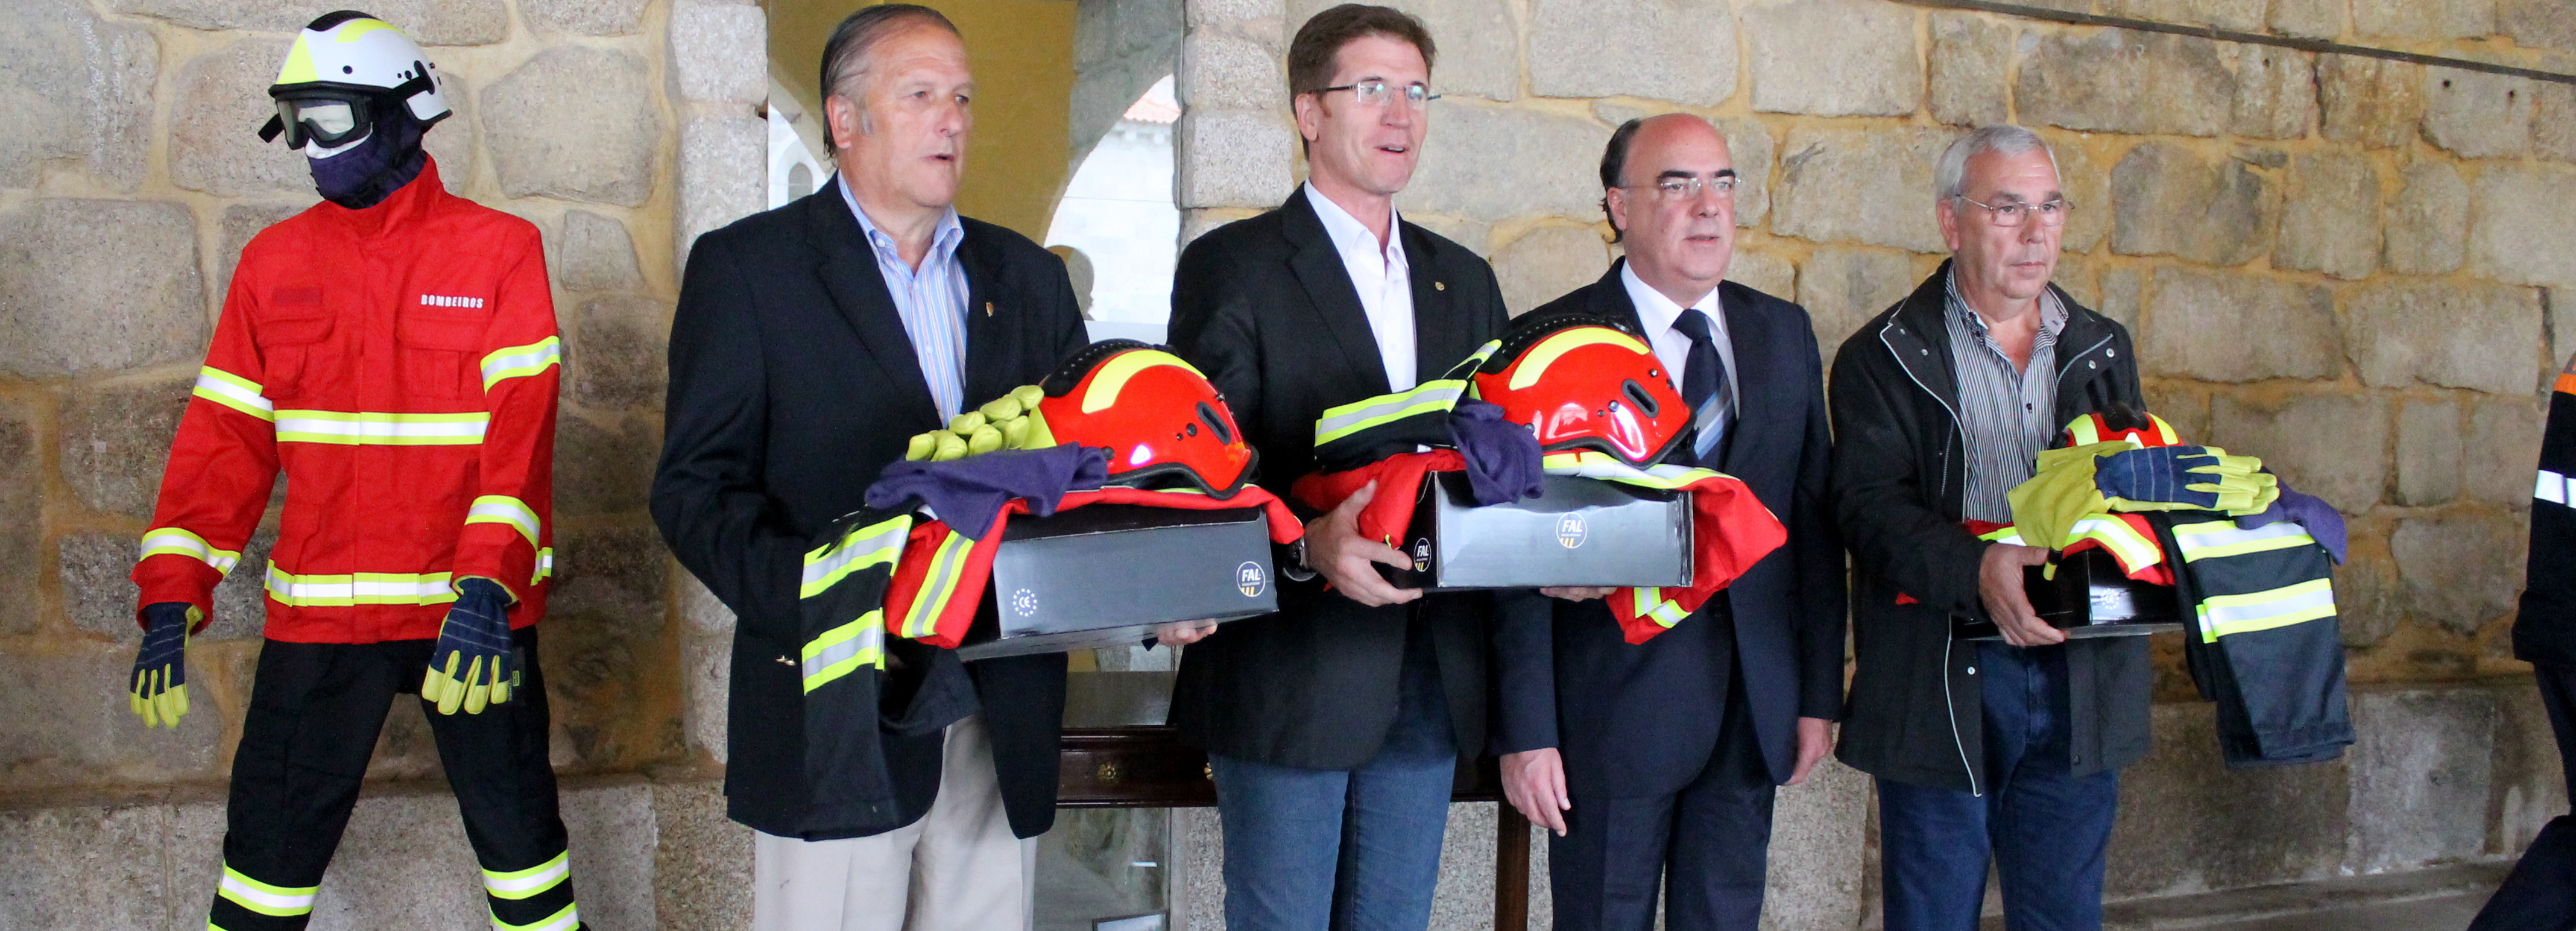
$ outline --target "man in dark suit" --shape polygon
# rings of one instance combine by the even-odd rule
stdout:
[[[1507,798],[1528,818],[1551,829],[1550,868],[1557,928],[1644,931],[1654,925],[1660,881],[1667,928],[1754,929],[1761,910],[1775,783],[1800,783],[1828,750],[1841,699],[1846,597],[1842,555],[1825,502],[1831,446],[1817,344],[1803,308],[1722,278],[1733,253],[1735,171],[1724,135],[1700,116],[1674,114],[1630,121],[1614,134],[1600,166],[1606,207],[1627,251],[1603,278],[1533,312],[1586,314],[1611,319],[1645,336],[1695,412],[1693,440],[1667,461],[1717,469],[1743,480],[1788,528],[1788,541],[1689,617],[1644,644],[1627,644],[1596,589],[1552,589],[1554,616],[1506,613],[1496,637],[1498,719],[1492,748],[1501,755]]]
[[[1209,751],[1224,831],[1227,924],[1233,929],[1420,928],[1427,924],[1456,760],[1483,747],[1490,595],[1433,595],[1392,587],[1370,564],[1410,565],[1394,548],[1358,537],[1353,516],[1373,493],[1365,491],[1332,513],[1310,516],[1303,551],[1285,559],[1278,614],[1225,625],[1184,651],[1170,715],[1187,740]],[[1391,200],[1411,176],[1424,134],[1433,43],[1418,21],[1391,8],[1344,5],[1320,13],[1297,31],[1287,58],[1293,103],[1308,155],[1309,180],[1277,210],[1211,231],[1187,247],[1177,265],[1171,335],[1176,350],[1211,376],[1262,459],[1262,485],[1285,497],[1293,481],[1314,469],[1314,423],[1325,409],[1398,390],[1440,373],[1502,330],[1507,318],[1491,268],[1465,248],[1397,218]]]
[[[866,7],[841,24],[825,49],[822,86],[839,175],[816,194],[701,237],[690,256],[671,340],[665,448],[653,490],[652,512],[672,550],[739,618],[731,655],[727,791],[730,816],[756,829],[754,929],[1020,929],[1028,924],[1033,841],[1052,824],[1065,661],[1055,654],[959,664],[952,653],[889,638],[884,706],[890,719],[942,688],[956,695],[944,716],[880,735],[888,797],[826,800],[808,778],[800,655],[799,574],[836,520],[862,507],[863,492],[886,464],[902,459],[908,438],[1045,374],[1086,340],[1063,263],[1019,234],[955,214],[972,82],[956,27],[925,6]]]

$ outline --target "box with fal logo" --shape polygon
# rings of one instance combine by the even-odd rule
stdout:
[[[1232,620],[1275,612],[1277,601],[1267,516],[1261,508],[1196,510],[1101,504],[1065,511],[1050,517],[1017,516],[1010,518],[994,560],[986,604],[956,652],[964,660],[1137,644],[1160,623],[1197,619]]]
[[[1498,505],[1476,506],[1465,473],[1437,471],[1423,486],[1403,550],[1414,559],[1410,571],[1380,566],[1380,573],[1399,586],[1443,590],[1539,587],[1618,587],[1687,586],[1691,579],[1692,505],[1685,493],[1656,491],[1572,476],[1543,475],[1540,497]]]

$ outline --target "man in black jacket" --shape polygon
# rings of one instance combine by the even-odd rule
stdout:
[[[1365,491],[1334,513],[1309,516],[1304,552],[1285,567],[1276,615],[1227,624],[1184,651],[1170,715],[1187,740],[1209,751],[1226,839],[1226,913],[1229,928],[1422,927],[1427,923],[1456,760],[1483,747],[1489,595],[1430,595],[1389,586],[1370,564],[1410,565],[1394,548],[1359,538],[1352,523]],[[1263,485],[1285,498],[1293,481],[1314,469],[1314,423],[1325,409],[1401,389],[1442,372],[1504,329],[1506,315],[1492,270],[1473,252],[1396,217],[1391,200],[1410,178],[1424,134],[1433,44],[1418,20],[1390,8],[1343,5],[1320,13],[1298,30],[1288,55],[1293,105],[1307,147],[1310,179],[1279,209],[1211,231],[1188,246],[1177,264],[1171,330],[1173,345],[1224,393],[1249,442],[1262,452]]]
[[[800,651],[808,651],[798,603],[808,553],[835,543],[836,521],[862,508],[863,492],[884,465],[902,459],[908,438],[1047,373],[1085,339],[1063,263],[1019,234],[955,214],[972,85],[960,36],[946,18],[923,6],[876,5],[850,16],[826,44],[822,86],[839,175],[814,195],[702,236],[691,252],[671,339],[665,449],[653,488],[652,511],[673,552],[739,619],[731,654],[727,788],[729,815],[756,829],[754,929],[1020,929],[1028,923],[1033,839],[1052,824],[1065,662],[1055,654],[959,664],[952,653],[888,637],[882,707],[856,708],[847,720],[865,733],[840,743],[864,748],[878,793],[839,791],[838,772],[808,772],[808,732]]]
[[[1505,613],[1496,634],[1497,721],[1491,747],[1500,755],[1507,797],[1526,817],[1554,831],[1549,860],[1557,929],[1644,931],[1654,925],[1660,883],[1666,928],[1753,928],[1762,906],[1775,784],[1800,782],[1830,748],[1829,722],[1840,715],[1846,601],[1843,555],[1825,502],[1831,452],[1819,354],[1808,314],[1797,305],[1723,279],[1733,250],[1735,173],[1725,137],[1701,116],[1673,114],[1628,122],[1613,134],[1600,166],[1606,206],[1627,253],[1603,278],[1532,312],[1584,314],[1613,320],[1645,336],[1687,400],[1709,410],[1692,442],[1666,461],[1714,468],[1743,480],[1789,529],[1789,540],[1698,610],[1644,644],[1628,644],[1596,589],[1554,590],[1553,614]],[[1711,396],[1687,397],[1694,384]]]
[[[2034,473],[2035,457],[2073,419],[2121,403],[2143,409],[2130,335],[2050,284],[2066,210],[2052,153],[2035,133],[1996,125],[1972,132],[1945,151],[1937,172],[1940,227],[1955,256],[1913,294],[1860,328],[1840,349],[1832,370],[1833,504],[1855,566],[1854,670],[1838,753],[1843,762],[1878,777],[1886,927],[1891,931],[1970,931],[1977,927],[1990,855],[2000,876],[2008,921],[2020,928],[2098,928],[2105,852],[2117,802],[2117,771],[2147,750],[2150,678],[2144,637],[2067,640],[2035,616],[2023,591],[2022,568],[2044,562],[2046,550],[1980,541],[1962,521],[2011,521],[2005,492]],[[2006,642],[1952,641],[1953,616],[1991,617]]]

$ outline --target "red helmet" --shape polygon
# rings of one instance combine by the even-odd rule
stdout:
[[[1229,498],[1252,479],[1255,452],[1243,440],[1226,402],[1201,372],[1165,349],[1132,340],[1107,340],[1078,351],[1040,384],[1047,396],[1037,404],[1038,414],[1054,442],[1107,448],[1109,484],[1141,487],[1179,478],[1219,498]]]
[[[1471,378],[1478,398],[1503,407],[1505,419],[1531,427],[1544,450],[1595,449],[1642,468],[1658,462],[1681,441],[1691,420],[1689,410],[1647,342],[1605,318],[1565,313],[1516,328]]]
[[[2069,423],[2063,437],[2066,446],[2079,446],[2118,440],[2131,440],[2143,447],[2157,447],[2182,445],[2179,435],[2170,424],[2155,415],[2133,408],[2122,402],[2114,402],[2107,410],[2079,417]]]

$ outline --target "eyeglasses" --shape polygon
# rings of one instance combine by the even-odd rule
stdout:
[[[1662,177],[1649,184],[1621,186],[1625,189],[1634,190],[1641,189],[1652,190],[1658,199],[1667,202],[1676,202],[1696,200],[1704,189],[1713,191],[1722,197],[1731,197],[1733,190],[1737,187],[1739,179],[1732,175],[1711,178],[1691,177]]]
[[[1348,85],[1326,87],[1316,90],[1317,94],[1351,90],[1360,104],[1371,106],[1384,106],[1392,102],[1399,92],[1398,88],[1382,80],[1367,80]],[[1400,92],[1405,104],[1418,110],[1432,100],[1440,99],[1441,95],[1431,92],[1424,84],[1415,83],[1401,86]]]
[[[1989,210],[1996,227],[2017,227],[2022,225],[2026,215],[2036,212],[2042,225],[2052,227],[2063,226],[2070,206],[2062,199],[2054,199],[2034,206],[2021,203],[2007,203],[1999,205],[1988,205],[1959,195],[1958,200]]]

